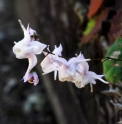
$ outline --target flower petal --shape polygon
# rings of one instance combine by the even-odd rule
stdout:
[[[53,56],[54,60],[60,65],[62,65],[63,64],[68,66],[68,63],[66,59],[56,56]]]
[[[29,73],[25,75],[24,75],[23,79],[25,83],[26,82],[28,81],[30,83],[34,83],[34,87],[35,86],[37,85],[39,81],[38,76],[36,72],[31,72],[33,73]]]
[[[37,34],[36,31],[31,28],[29,28],[29,32],[30,36],[36,34]]]
[[[55,70],[54,73],[54,80],[56,80],[57,74],[57,70]]]
[[[29,33],[25,28],[21,21],[22,20],[18,20],[22,29],[24,33],[24,38],[25,39],[21,40],[24,44],[28,45],[30,41],[30,37]]]
[[[28,58],[29,64],[28,68],[25,74],[25,75],[29,73],[30,73],[31,69],[37,64],[37,59],[35,55],[34,54],[30,54],[30,57]]]
[[[43,50],[47,47],[47,45],[39,42],[40,41],[32,41],[29,43],[31,44],[29,45],[34,47],[34,51],[33,49],[34,54],[41,54]]]
[[[23,76],[24,83],[25,82],[26,82],[32,77],[32,73],[29,73]]]
[[[89,76],[95,79],[97,79],[103,82],[104,83],[108,84],[109,82],[106,81],[101,78],[102,77],[105,75],[98,75],[95,73],[91,71],[89,71],[88,74]]]
[[[22,50],[22,52],[23,54],[28,53],[33,53],[34,49],[34,46],[26,46],[28,47],[24,47]]]
[[[52,67],[53,65],[53,61],[51,61],[52,59],[52,55],[50,54],[48,54],[41,63],[40,65],[41,65],[43,72],[47,72],[45,71],[49,69],[50,71],[50,68],[54,68]]]
[[[32,74],[34,78],[34,81],[33,82],[35,87],[37,85],[39,81],[38,76],[36,72],[33,72]]]
[[[84,87],[83,83],[81,82],[76,82],[75,85],[77,88],[81,88]]]
[[[71,81],[72,74],[71,76],[67,71],[67,67],[65,65],[61,65],[60,67],[59,65],[59,71],[58,69],[59,75],[59,81],[63,81],[61,82],[67,81]]]
[[[61,43],[59,47],[56,47],[56,44],[55,47],[55,48],[53,52],[52,53],[58,56],[62,56],[61,51],[62,53],[62,46]]]
[[[44,75],[54,71],[58,71],[58,68],[53,68],[51,69],[46,71],[41,75]]]

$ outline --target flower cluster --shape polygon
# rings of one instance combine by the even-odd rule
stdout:
[[[97,79],[103,82],[104,83],[109,83],[105,81],[100,77],[102,77],[105,75],[98,75],[95,73],[91,71],[89,71],[89,66],[87,62],[88,61],[90,61],[90,59],[85,59],[83,55],[83,54],[80,53],[78,56],[70,58],[68,61],[64,58],[61,55],[62,50],[62,46],[60,45],[57,49],[56,45],[55,48],[52,54],[45,54],[46,56],[42,62],[41,61],[41,66],[44,73],[43,74],[43,75],[54,71],[54,80],[56,80],[57,74],[58,71],[58,75],[59,81],[63,82],[66,81],[70,82],[75,83],[75,84],[78,88],[82,88],[83,87],[87,84],[89,83],[94,84],[96,84],[96,82],[95,80]],[[91,89],[92,91],[92,86]]]
[[[89,83],[92,84],[96,84],[96,80],[95,82],[96,78],[104,83],[109,83],[105,81],[101,78],[105,75],[98,75],[95,73],[91,71],[89,71],[89,66],[87,62],[88,61],[90,61],[90,59],[85,59],[83,55],[83,54],[80,53],[78,56],[73,57],[68,60],[62,57],[62,51],[63,49],[61,43],[59,47],[55,46],[55,49],[51,53],[49,49],[50,48],[46,49],[50,52],[46,52],[42,51],[48,46],[45,44],[41,43],[38,41],[39,39],[34,37],[34,35],[38,36],[37,35],[36,31],[30,28],[28,24],[28,26],[26,30],[24,26],[19,19],[19,22],[24,33],[24,38],[20,41],[17,44],[15,41],[15,44],[13,48],[13,51],[16,56],[16,58],[21,59],[28,58],[29,64],[28,68],[23,78],[24,82],[29,81],[27,82],[34,83],[35,86],[39,81],[36,72],[31,72],[32,68],[37,64],[37,60],[36,55],[39,54],[43,53],[45,56],[44,60],[40,64],[44,73],[43,74],[43,75],[54,71],[54,80],[56,80],[58,74],[59,81],[64,82],[64,81],[68,81],[74,83],[78,88],[82,88],[83,87],[87,84]]]
[[[36,31],[30,28],[28,24],[27,30],[23,25],[22,23],[19,19],[19,22],[24,33],[24,38],[20,41],[17,43],[16,41],[14,47],[13,46],[13,51],[16,56],[16,58],[21,59],[28,58],[29,64],[28,68],[23,78],[24,79],[24,83],[25,82],[31,79],[32,77],[33,81],[30,81],[34,83],[35,86],[39,81],[37,78],[39,77],[35,74],[37,73],[32,73],[34,72],[31,73],[32,68],[37,64],[37,60],[36,55],[41,54],[44,49],[45,49],[47,45],[44,44],[39,42],[38,39],[35,39],[34,36],[36,33]]]

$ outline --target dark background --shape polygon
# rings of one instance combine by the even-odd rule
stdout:
[[[69,58],[75,56],[75,53],[79,53],[80,51],[84,54],[86,58],[100,58],[104,56],[109,43],[108,33],[110,29],[110,26],[106,29],[106,25],[111,25],[108,21],[103,24],[101,28],[98,28],[96,32],[92,35],[90,39],[86,42],[81,38],[84,38],[82,33],[85,29],[88,21],[87,14],[89,10],[90,6],[90,0],[26,0],[0,0],[0,124],[113,124],[119,120],[118,117],[117,112],[109,101],[107,97],[100,92],[107,89],[108,89],[108,85],[106,85],[101,82],[97,81],[97,84],[93,86],[94,92],[90,93],[90,86],[88,85],[81,89],[76,88],[75,85],[70,82],[61,82],[53,80],[53,73],[42,76],[42,71],[39,65],[43,58],[43,56],[38,56],[39,61],[35,69],[38,73],[40,80],[39,84],[34,87],[33,84],[23,83],[21,80],[27,68],[28,64],[27,59],[20,60],[15,58],[15,56],[12,51],[13,44],[14,46],[14,41],[18,41],[17,42],[23,38],[23,33],[18,21],[19,18],[26,27],[29,22],[31,28],[35,29],[40,36],[41,40],[40,41],[51,46],[52,51],[55,45],[59,45],[61,43],[63,46],[63,56]],[[89,61],[90,66],[90,70],[94,71],[98,74],[102,74],[102,65],[101,61]],[[99,11],[103,10],[109,5],[104,2],[101,7],[97,14],[99,15]],[[108,3],[116,4],[112,0],[108,0]],[[110,7],[114,7],[111,4]],[[99,22],[103,23],[103,21]]]

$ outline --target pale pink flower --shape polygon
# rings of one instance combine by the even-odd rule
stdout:
[[[29,24],[26,30],[25,28],[20,20],[19,21],[19,22],[24,33],[24,38],[20,41],[17,43],[15,41],[15,44],[13,48],[13,51],[16,56],[16,58],[21,59],[28,58],[29,62],[29,65],[27,70],[26,73],[29,73],[33,67],[37,64],[37,60],[36,56],[37,54],[41,54],[46,47],[47,45],[44,44],[39,42],[40,41],[31,41],[31,39],[30,35],[36,32],[37,31],[32,30],[34,29],[29,28]]]
[[[83,75],[83,74],[76,73],[76,77],[75,75],[74,80],[71,81],[74,83],[75,83],[76,87],[81,88],[88,84],[89,83],[90,83],[91,89],[91,91],[93,91],[92,86],[92,84],[96,84],[96,81],[94,80],[98,80],[97,79],[104,83],[108,84],[109,83],[101,78],[105,75],[98,75],[95,73],[91,71],[88,71],[87,74]]]
[[[53,52],[52,51],[53,54],[48,53],[50,54],[45,53],[47,54],[45,54],[46,56],[43,61],[42,61],[40,65],[41,65],[43,72],[44,72],[43,75],[51,72],[54,71],[54,79],[56,79],[57,72],[59,65],[55,60],[56,59],[63,54],[61,54],[62,50],[62,46],[60,43],[59,47],[55,46],[55,48]]]
[[[46,74],[51,72],[54,71],[54,79],[56,80],[57,75],[57,71],[58,73],[59,80],[63,82],[64,81],[69,81],[73,80],[73,76],[74,76],[76,72],[76,68],[78,64],[79,63],[83,61],[88,61],[91,59],[86,59],[82,58],[82,56],[80,52],[79,56],[71,58],[68,62],[66,59],[65,59],[61,57],[62,48],[61,45],[57,48],[56,46],[53,52],[53,54],[48,54],[45,58],[41,63],[42,69],[44,73],[42,74]],[[60,54],[60,58],[59,56]]]
[[[62,81],[72,81],[75,75],[77,70],[76,71],[77,67],[77,65],[81,62],[88,61],[91,59],[87,59],[81,58],[82,56],[80,52],[79,56],[75,57],[72,58],[67,61],[66,59],[62,58],[61,57],[56,59],[56,60],[60,66],[59,66],[58,70],[59,76],[59,80]]]
[[[33,35],[37,34],[37,32],[31,28],[29,28],[29,32],[30,36]]]
[[[32,72],[27,74],[23,77],[24,82],[28,82],[27,81],[30,83],[33,83],[35,87],[37,85],[39,81],[38,76],[36,72]]]
[[[89,66],[87,62],[85,61],[83,62],[81,62],[78,64],[76,69],[77,69],[76,75],[74,76],[74,80],[71,81],[74,82],[77,87],[80,88],[81,88],[88,84],[88,83],[92,84],[96,84],[96,81],[95,80],[97,79],[104,83],[108,84],[109,83],[101,78],[105,75],[98,75],[95,73],[91,71],[89,71]],[[81,57],[84,58],[84,56]],[[91,89],[92,91],[92,86]]]

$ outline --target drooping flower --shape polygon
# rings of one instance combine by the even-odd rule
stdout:
[[[96,81],[95,80],[97,79],[104,83],[108,84],[109,83],[101,78],[105,75],[98,75],[95,73],[91,71],[89,71],[89,66],[87,62],[85,61],[81,62],[80,62],[77,67],[76,69],[77,69],[76,75],[74,76],[74,80],[72,80],[73,84],[74,82],[75,84],[78,88],[82,88],[83,87],[89,83],[92,84],[96,84]],[[92,88],[91,86],[91,90],[92,92]],[[84,58],[84,56],[81,57]]]
[[[38,76],[36,72],[32,72],[27,74],[23,77],[24,82],[28,82],[27,81],[30,83],[33,83],[35,87],[37,85],[39,81]]]
[[[53,54],[49,53],[50,54],[47,53],[45,58],[44,59],[41,63],[42,64],[40,64],[44,73],[42,74],[46,74],[51,72],[54,71],[54,79],[56,79],[57,72],[59,65],[55,60],[56,59],[63,54],[61,54],[62,50],[62,46],[60,43],[59,47],[55,46],[55,48],[53,52],[51,53]]]
[[[91,59],[85,59],[83,55],[83,54],[80,53],[77,57],[73,57],[67,61],[67,60],[62,57],[61,56],[62,48],[58,49],[60,48],[55,47],[55,48],[52,54],[51,53],[47,54],[46,55],[45,59],[41,62],[42,69],[44,73],[42,74],[46,74],[54,71],[54,78],[56,81],[57,71],[58,73],[59,81],[63,82],[65,81],[69,81],[75,83],[75,84],[78,88],[82,88],[83,87],[89,83],[91,84],[96,84],[96,82],[95,80],[97,79],[103,82],[104,83],[109,83],[107,82],[102,79],[103,75],[98,75],[95,73],[91,71],[89,71],[89,66],[87,62],[88,61]],[[92,85],[91,86],[91,91],[92,89]]]
[[[91,71],[88,71],[87,73],[83,75],[82,73],[76,73],[76,76],[74,77],[74,81],[71,81],[75,83],[75,84],[78,88],[82,88],[83,87],[89,83],[94,84],[96,84],[96,81],[95,80],[97,79],[103,82],[104,83],[108,84],[108,82],[103,80],[102,77],[105,75],[98,75],[95,73]]]
[[[19,21],[21,26],[24,33],[24,38],[20,41],[17,43],[16,42],[13,48],[13,51],[17,58],[21,59],[26,58],[30,57],[29,56],[29,53],[37,54],[41,54],[43,50],[44,49],[45,49],[47,45],[44,44],[39,42],[40,41],[31,41],[31,39],[30,35],[34,33],[36,33],[36,31],[28,27],[30,26],[28,24],[27,31],[21,22],[19,19]]]
[[[82,88],[83,87],[89,83],[92,84],[96,84],[96,80],[95,82],[96,78],[104,83],[109,83],[105,81],[101,78],[105,75],[98,75],[95,73],[91,71],[89,71],[89,66],[87,62],[88,61],[91,59],[85,59],[83,55],[83,54],[80,53],[79,55],[68,60],[64,59],[66,58],[60,57],[62,56],[61,51],[62,53],[62,47],[61,43],[59,47],[55,46],[55,48],[53,52],[51,54],[50,50],[49,53],[45,53],[45,57],[43,61],[41,62],[41,66],[44,73],[42,74],[46,74],[54,71],[54,78],[56,81],[57,74],[58,72],[59,81],[63,81],[61,82],[68,81],[73,82],[78,88]],[[36,31],[30,28],[28,24],[28,26],[26,30],[25,28],[20,20],[19,21],[19,22],[24,33],[24,38],[20,41],[17,44],[15,41],[15,44],[13,48],[13,51],[17,58],[20,59],[28,58],[29,64],[28,68],[23,78],[24,82],[28,81],[30,83],[34,83],[34,85],[37,85],[39,81],[38,76],[35,72],[31,72],[32,68],[37,64],[37,60],[36,55],[40,54],[44,51],[43,50],[48,46],[44,44],[39,42],[38,40],[39,40],[36,34]],[[92,91],[92,86],[91,89]]]
[[[21,59],[28,58],[29,64],[28,68],[26,72],[26,74],[30,72],[33,67],[37,64],[37,60],[36,56],[37,54],[41,54],[46,47],[47,45],[44,44],[39,42],[40,41],[35,41],[31,40],[31,39],[30,35],[34,35],[32,34],[36,33],[36,31],[30,28],[29,29],[29,24],[26,30],[25,28],[21,21],[19,20],[20,25],[24,33],[24,38],[20,41],[16,43],[15,44],[13,48],[13,51],[16,56],[16,58]]]
[[[86,61],[89,61],[90,59],[81,58],[81,57],[82,56],[80,52],[79,56],[75,57],[73,57],[67,61],[66,59],[60,57],[56,59],[56,60],[60,66],[59,65],[58,72],[59,76],[59,80],[63,82],[64,81],[72,81],[75,75],[77,70],[76,71],[78,63]]]
[[[53,54],[48,54],[42,62],[41,64],[43,72],[45,72],[42,74],[46,74],[54,71],[54,78],[56,81],[57,73],[58,72],[59,81],[65,82],[63,81],[71,81],[76,72],[76,68],[79,62],[85,61],[89,61],[91,59],[86,59],[82,58],[82,56],[80,53],[79,56],[71,58],[71,60],[70,58],[68,62],[66,59],[65,59],[61,57],[61,54],[62,48],[60,47],[56,48],[56,46],[53,52]],[[58,56],[59,54],[60,56]]]

